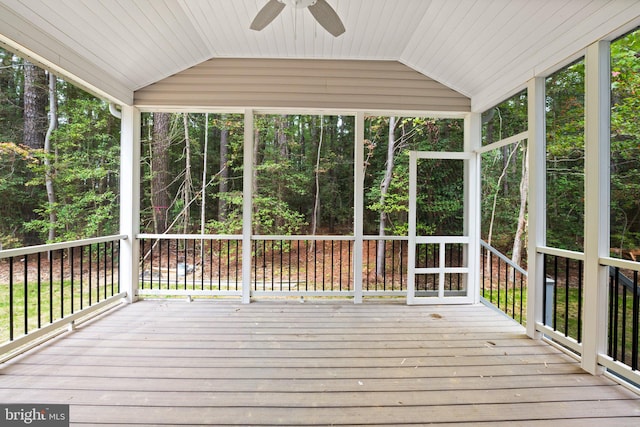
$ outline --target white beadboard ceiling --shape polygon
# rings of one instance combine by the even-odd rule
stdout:
[[[473,111],[481,111],[523,87],[527,80],[578,57],[586,46],[601,38],[612,38],[640,25],[640,0],[327,0],[342,18],[347,32],[335,39],[317,25],[308,11],[289,7],[261,32],[249,30],[250,22],[266,0],[0,0],[0,43],[33,59],[112,101],[132,103],[134,91],[212,58],[296,58],[396,60],[471,98]]]

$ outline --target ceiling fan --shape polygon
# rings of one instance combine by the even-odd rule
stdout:
[[[261,9],[255,17],[250,26],[252,30],[260,31],[275,19],[280,14],[287,4],[296,8],[308,8],[315,19],[320,25],[335,37],[337,37],[345,32],[345,28],[340,18],[333,8],[328,4],[326,0],[269,0],[267,4]]]

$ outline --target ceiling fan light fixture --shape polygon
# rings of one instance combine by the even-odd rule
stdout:
[[[313,5],[318,1],[316,0],[286,0],[287,3],[292,6],[299,9],[306,8]]]

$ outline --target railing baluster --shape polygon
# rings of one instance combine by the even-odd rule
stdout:
[[[614,308],[613,312],[614,318],[613,323],[614,327],[613,332],[613,359],[618,361],[618,331],[619,297],[619,268],[616,267],[616,273],[614,279]]]
[[[501,264],[501,260],[502,259],[498,258],[498,274],[497,293],[497,305],[499,309],[501,306],[501,299],[500,301],[501,293],[501,273],[502,269]]]
[[[222,241],[218,239],[218,260],[217,265],[218,263],[218,290],[222,290],[222,265],[221,261],[222,257]],[[227,250],[226,248],[227,255],[227,288],[229,288],[229,276],[230,270],[229,266],[230,260],[230,249],[229,245],[231,241],[227,240]]]
[[[523,318],[523,304],[524,284],[524,276],[521,272],[520,275],[520,297],[519,302],[520,300],[519,317],[519,322],[524,325]]]
[[[37,255],[37,325],[38,329],[41,328],[41,314],[42,316],[41,310],[42,306],[41,295],[41,277],[42,279],[41,270],[41,252],[38,252]]]
[[[570,289],[569,285],[570,281],[569,275],[570,269],[570,262],[569,258],[565,258],[565,298],[564,327],[564,332],[565,336],[569,336],[569,307],[570,301],[569,297]]]
[[[274,282],[275,268],[275,240],[272,240],[271,243],[271,291],[275,290]]]
[[[9,261],[9,339],[12,340],[14,339],[14,275],[14,258],[10,256]]]
[[[23,279],[24,287],[24,294],[23,298],[24,308],[24,334],[26,335],[28,332],[28,311],[29,313],[28,306],[28,255],[25,255],[24,262],[24,281]]]
[[[577,342],[581,344],[582,332],[582,308],[583,288],[583,261],[579,259],[578,264],[578,299],[577,322]]]
[[[48,251],[49,271],[49,323],[53,323],[53,263],[54,251]]]
[[[114,274],[115,254],[115,246],[114,242],[111,242],[111,292],[111,296],[115,295],[114,281],[114,277],[115,273]]]
[[[284,257],[283,251],[284,249],[283,240],[281,240],[279,241],[280,245],[280,289],[282,292],[282,284],[283,280],[282,279],[283,265],[283,255]]]
[[[352,271],[352,261],[353,263],[352,254],[352,241],[346,241],[346,249],[347,253],[346,260],[346,271],[344,272],[345,278],[345,290],[353,290],[351,273]]]
[[[400,244],[400,261],[399,265],[400,285],[400,290],[404,290],[404,282],[403,284],[404,274],[403,269],[405,256],[403,255],[407,252],[405,252],[405,242],[401,241]]]
[[[69,248],[69,255],[70,263],[69,261],[70,269],[70,285],[71,299],[70,303],[71,307],[71,313],[72,315],[75,311],[75,306],[74,302],[75,298],[74,285],[74,260],[75,262],[74,255],[74,248]]]
[[[543,269],[542,282],[543,298],[542,302],[543,308],[543,325],[550,326],[547,322],[547,313],[549,308],[547,305],[547,293],[548,295],[547,286],[547,276],[548,276],[547,272],[548,256],[547,254],[543,254]]]
[[[292,283],[291,281],[292,277],[291,269],[292,263],[292,258],[293,244],[291,241],[288,246],[288,276],[287,274],[288,280],[288,290],[291,291],[291,287]]]
[[[622,363],[626,363],[626,343],[627,313],[627,288],[622,286],[622,311],[621,338],[621,356],[620,360]]]
[[[197,265],[198,265],[196,256],[197,252],[197,247],[195,238],[192,242],[192,271],[191,269],[192,285],[191,287],[193,291],[194,290],[196,289],[195,281],[196,271]],[[187,271],[185,267],[185,269],[185,274]]]
[[[108,271],[107,267],[108,263],[107,264],[108,259],[107,252],[107,242],[104,242],[103,264],[104,272],[103,270],[104,278],[103,284],[104,290],[104,294],[103,292],[104,299],[107,299],[108,280],[107,275],[107,271]]]
[[[613,295],[614,297],[614,277],[618,275],[618,267],[614,267],[615,276],[609,276],[609,282],[608,303],[609,307],[608,314],[608,341],[607,355],[613,356],[613,331],[615,327],[613,320],[614,304]]]
[[[59,251],[60,259],[60,318],[64,318],[64,263],[64,252],[62,249]]]
[[[640,315],[640,290],[638,282],[638,271],[634,271],[633,285],[633,289],[632,332],[632,355],[631,364],[632,370],[638,370],[639,358],[639,338],[640,333],[639,329]]]
[[[558,322],[557,324],[558,304],[558,257],[554,255],[554,282],[553,286],[554,290],[553,301],[553,329],[557,332]]]
[[[339,242],[339,290],[342,291],[343,289],[343,273],[342,268],[343,258],[342,254],[343,248],[343,242],[341,239]]]
[[[512,316],[515,320],[516,314],[515,303],[516,297],[515,299],[516,281],[516,271],[514,267],[512,270],[513,272],[512,285],[512,293],[511,291],[512,297],[512,304],[511,306]]]
[[[490,254],[489,259],[489,273],[491,280],[490,279],[489,296],[489,302],[490,300],[493,304],[493,289],[494,285],[493,276],[494,276],[493,271],[493,261],[494,257],[493,254]]]

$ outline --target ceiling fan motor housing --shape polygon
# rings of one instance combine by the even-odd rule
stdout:
[[[286,3],[293,7],[301,9],[306,8],[313,5],[318,1],[316,0],[280,0],[281,2]]]

